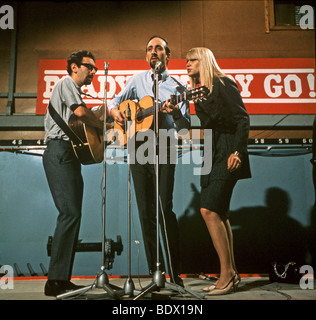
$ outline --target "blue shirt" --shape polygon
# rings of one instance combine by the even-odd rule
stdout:
[[[112,98],[108,105],[109,112],[113,107],[117,108],[124,100],[137,100],[139,101],[146,96],[154,96],[153,92],[154,76],[153,72],[150,68],[150,70],[138,73],[128,80],[123,90],[117,95]],[[161,125],[160,129],[174,129],[179,130],[183,128],[190,129],[190,120],[189,101],[185,101],[178,103],[178,105],[183,117],[175,121],[172,115],[163,113],[161,115]],[[181,94],[185,91],[184,86],[187,90],[187,85],[181,83],[183,87],[178,84],[169,74],[166,69],[161,75],[162,76],[158,83],[158,97],[160,102],[163,102],[170,98],[171,94],[177,96]]]

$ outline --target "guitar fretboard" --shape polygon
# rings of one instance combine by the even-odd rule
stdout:
[[[137,114],[136,119],[138,121],[140,121],[146,117],[147,117],[154,114],[154,106],[152,106],[145,109],[140,110]],[[186,95],[187,97],[186,92],[182,94],[177,96],[172,96],[170,100],[173,105],[177,105],[177,104],[186,100],[187,100]],[[163,106],[164,102],[162,102],[158,101],[158,107],[160,112],[161,107]],[[153,101],[154,103],[154,100]]]
[[[200,97],[204,97],[209,91],[209,89],[203,86],[189,91],[176,96],[175,95],[170,97],[170,100],[173,105],[176,105],[181,102],[192,99],[199,99]],[[145,109],[143,109],[137,112],[136,119],[138,121],[140,121],[146,117],[153,115],[154,111],[154,106],[152,106]],[[164,103],[158,101],[158,105],[159,111]]]

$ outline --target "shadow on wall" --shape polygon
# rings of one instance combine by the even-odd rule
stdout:
[[[312,209],[311,220],[311,224],[308,228],[303,228],[300,223],[288,216],[290,205],[290,199],[288,193],[279,188],[271,188],[266,191],[265,206],[246,208],[241,209],[230,213],[230,221],[233,229],[235,257],[238,270],[241,273],[268,273],[269,267],[273,261],[284,263],[293,261],[300,265],[307,264],[311,264],[311,262],[306,263],[307,252],[311,257],[312,264],[315,264],[316,256],[315,250],[316,242],[315,236],[316,222],[316,211]],[[179,220],[179,225],[181,237],[182,261],[182,273],[219,273],[219,265],[218,258],[204,222],[199,211],[199,191],[192,185],[194,195],[190,205]]]

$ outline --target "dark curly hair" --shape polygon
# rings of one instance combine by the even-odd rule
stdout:
[[[82,60],[84,57],[88,57],[94,60],[95,62],[95,58],[94,56],[90,51],[84,50],[78,50],[80,51],[73,52],[67,59],[67,71],[70,76],[72,74],[71,65],[73,63],[74,63],[79,67],[82,62]]]

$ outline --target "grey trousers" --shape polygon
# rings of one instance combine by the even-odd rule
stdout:
[[[50,190],[56,207],[59,213],[53,239],[51,254],[51,258],[48,273],[48,280],[70,280],[71,277],[76,245],[77,243],[80,226],[82,210],[83,188],[83,179],[81,173],[81,165],[74,153],[70,142],[59,140],[51,140],[48,144],[43,156],[43,164]]]

